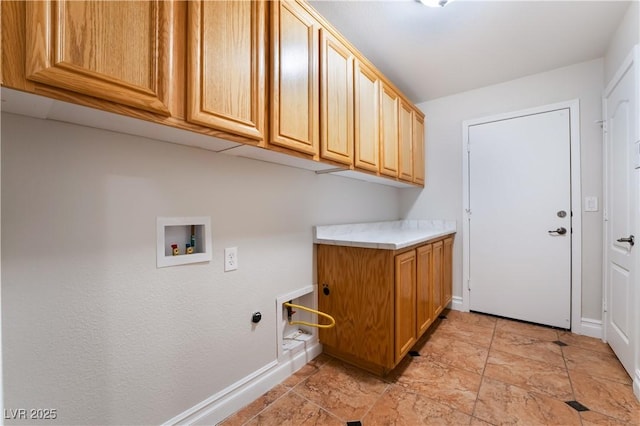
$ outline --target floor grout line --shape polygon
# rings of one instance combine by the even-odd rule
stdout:
[[[363,414],[361,419],[358,419],[362,422],[364,419],[378,402],[380,401],[385,394],[393,384],[389,383],[387,383],[386,387],[376,400],[371,405],[367,411]]]
[[[495,322],[493,331],[490,343],[488,348],[487,355],[481,375],[480,385],[479,385],[471,416],[475,417],[476,408],[479,399],[480,391],[484,382],[486,369],[491,352],[495,337],[497,329],[497,321]],[[480,419],[483,420],[485,419]]]

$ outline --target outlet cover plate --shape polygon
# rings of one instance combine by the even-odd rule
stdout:
[[[229,248],[225,248],[224,253],[224,271],[226,272],[233,271],[238,269],[238,251],[237,247],[231,247]]]

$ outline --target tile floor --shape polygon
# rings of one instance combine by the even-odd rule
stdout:
[[[499,425],[508,424],[541,425],[640,425],[640,405],[633,395],[631,380],[608,346],[599,340],[562,331],[478,314],[449,311],[413,348],[420,356],[407,356],[396,369],[386,377],[380,378],[325,355],[320,355],[288,379],[221,423],[225,426],[244,425]]]

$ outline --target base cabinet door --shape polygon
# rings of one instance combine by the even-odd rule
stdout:
[[[416,317],[415,313],[416,299],[416,254],[414,250],[395,256],[395,359],[396,363],[400,361],[416,342]]]
[[[433,276],[432,272],[433,264],[433,249],[431,244],[416,248],[416,279],[417,283],[416,292],[416,317],[417,335],[421,336],[433,322],[434,318],[433,313],[432,291],[433,283]]]
[[[433,288],[432,286],[433,294],[433,312],[434,318],[440,314],[444,308],[443,279],[443,241],[439,241],[433,244]]]
[[[179,25],[174,19],[174,8],[181,7],[181,2],[155,1],[50,1],[26,2],[26,78],[33,81],[167,116],[171,115],[168,107],[171,83],[172,39]]]
[[[443,278],[443,303],[445,307],[452,301],[452,266],[453,248],[453,244],[454,238],[450,237],[445,239],[443,245],[443,272],[442,270]]]
[[[188,38],[187,119],[191,122],[254,139],[260,141],[264,139],[266,90],[265,50],[266,38],[266,2],[262,0],[256,1],[198,1],[189,1]]]

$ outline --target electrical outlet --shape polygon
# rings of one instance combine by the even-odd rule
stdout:
[[[237,247],[232,247],[230,248],[225,248],[224,253],[224,271],[226,272],[236,270],[238,269],[238,251]]]

